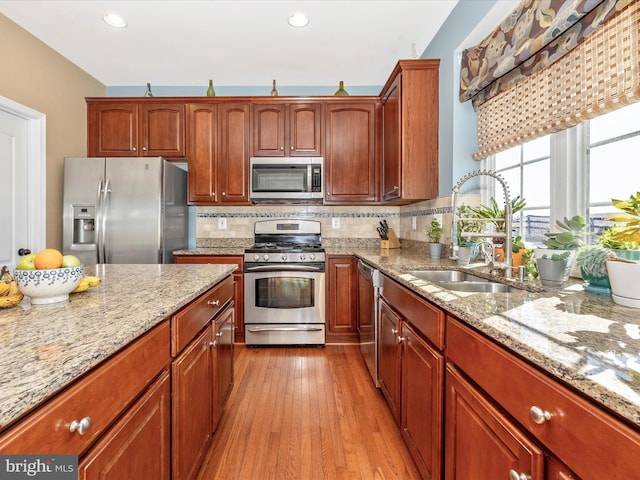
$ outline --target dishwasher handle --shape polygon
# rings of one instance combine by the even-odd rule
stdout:
[[[377,288],[381,286],[381,275],[379,271],[373,267],[364,262],[360,259],[358,259],[357,267],[359,271],[368,281],[372,283],[374,288]]]

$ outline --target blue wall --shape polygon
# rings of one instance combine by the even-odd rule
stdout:
[[[448,195],[456,181],[467,173],[479,168],[479,163],[470,157],[478,150],[477,135],[477,118],[470,101],[461,104],[458,99],[459,87],[459,69],[461,52],[457,50],[461,44],[476,27],[480,19],[484,18],[495,4],[497,0],[460,0],[452,12],[423,53],[422,58],[440,58],[439,91],[439,195]]]

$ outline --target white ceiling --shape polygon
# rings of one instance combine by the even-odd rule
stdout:
[[[140,0],[118,1],[88,0],[0,0],[0,12],[107,86],[152,85],[175,86],[203,85],[211,78],[215,84],[245,86],[270,85],[273,78],[280,85],[321,86],[336,85],[340,79],[347,85],[382,85],[399,58],[411,58],[413,43],[419,57],[456,5],[458,0],[326,0],[322,1],[212,0]],[[127,29],[114,29],[101,20],[105,13],[118,13],[128,21]],[[287,17],[298,10],[311,17],[308,26],[301,28],[289,27]]]

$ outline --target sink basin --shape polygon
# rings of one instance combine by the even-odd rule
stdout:
[[[417,270],[415,271],[408,271],[408,273],[421,279],[433,282],[461,282],[465,281],[484,282],[490,282],[483,278],[466,272],[454,270]]]
[[[468,292],[491,293],[505,293],[522,291],[520,289],[500,283],[491,281],[486,279],[466,272],[455,270],[416,270],[407,272],[410,274],[421,279],[436,283],[443,288],[455,291]]]

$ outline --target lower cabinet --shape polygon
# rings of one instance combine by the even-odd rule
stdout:
[[[327,301],[326,338],[328,343],[333,342],[357,343],[358,339],[357,318],[357,261],[354,256],[332,256],[327,259]]]
[[[382,392],[393,414],[397,424],[400,425],[400,407],[401,379],[400,358],[401,360],[400,327],[401,319],[385,301],[381,298],[379,305],[378,366],[379,381]]]
[[[212,348],[212,366],[214,377],[213,406],[212,418],[213,424],[212,430],[214,432],[222,415],[222,408],[230,392],[233,385],[234,325],[235,309],[233,301],[217,318],[214,324]]]
[[[169,372],[165,371],[149,389],[79,463],[78,480],[121,480],[126,478],[167,480],[171,479],[170,379]]]

